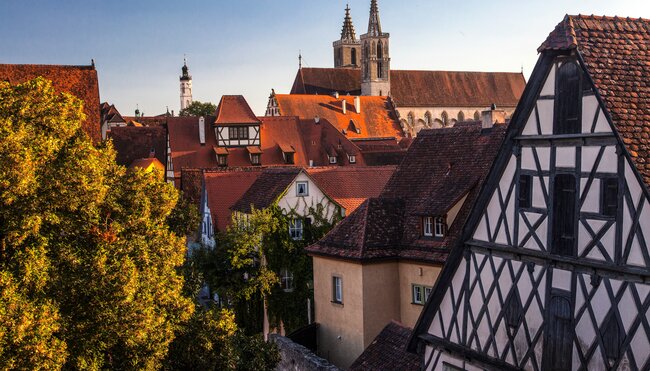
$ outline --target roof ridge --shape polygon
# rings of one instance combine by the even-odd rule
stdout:
[[[580,14],[575,15],[567,15],[572,18],[589,19],[601,20],[618,21],[637,21],[650,22],[650,18],[645,18],[641,17],[633,18],[628,16],[626,17],[613,16],[601,15],[596,15],[592,14],[590,15]]]
[[[95,66],[91,64],[92,65],[71,65],[49,64],[18,64],[4,63],[0,63],[0,66],[20,66],[41,67],[47,67],[68,68],[78,68],[82,69],[95,70]]]

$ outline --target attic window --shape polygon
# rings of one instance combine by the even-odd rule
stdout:
[[[304,181],[302,181],[296,183],[296,196],[301,197],[308,196],[309,194],[308,182]]]
[[[337,162],[337,156],[334,156],[330,155],[329,158],[329,163],[332,164],[336,164]]]
[[[348,155],[349,163],[351,164],[355,164],[356,162],[356,156],[354,155]]]
[[[554,134],[576,134],[581,132],[581,124],[580,115],[582,99],[581,82],[581,75],[579,66],[575,61],[569,60],[562,64],[558,71],[556,82],[555,107]]]
[[[223,154],[218,154],[217,157],[217,161],[219,166],[227,166],[227,155]]]
[[[230,127],[228,128],[229,132],[229,139],[247,139],[249,138],[249,134],[248,127],[246,126],[242,126],[238,127]]]
[[[446,228],[446,224],[444,218],[440,217],[427,216],[422,218],[423,234],[424,237],[436,237],[440,238],[445,236]]]
[[[261,163],[261,158],[260,154],[251,154],[250,156],[251,164],[254,165],[260,165]]]
[[[284,154],[285,162],[288,164],[294,164],[294,153],[285,152]]]

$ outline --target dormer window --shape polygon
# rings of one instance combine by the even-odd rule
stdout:
[[[334,156],[330,155],[329,158],[329,163],[332,164],[336,164],[337,162],[337,156]]]
[[[261,158],[260,154],[251,154],[250,156],[251,164],[254,165],[260,165],[261,163]]]
[[[250,162],[251,160],[251,165],[258,166],[256,165],[261,165],[261,157],[262,151],[260,147],[254,146],[248,146],[246,148],[249,154]]]
[[[294,164],[294,158],[295,150],[293,146],[287,145],[280,145],[280,150],[281,150],[283,154],[283,158],[286,164]]]
[[[227,166],[228,149],[224,147],[218,147],[214,146],[213,149],[215,153],[217,161],[218,166]]]
[[[309,193],[308,182],[304,181],[302,181],[296,183],[296,196],[300,197],[304,197],[309,195]]]
[[[356,163],[356,156],[354,155],[348,155],[349,163],[352,164]]]
[[[432,237],[441,238],[445,236],[446,230],[446,226],[445,219],[442,217],[427,216],[422,218],[423,236],[426,237]]]
[[[288,164],[294,164],[294,153],[285,153],[284,158],[285,156],[285,162]]]

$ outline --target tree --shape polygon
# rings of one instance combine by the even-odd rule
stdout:
[[[110,142],[95,147],[79,125],[84,118],[81,101],[69,94],[56,94],[48,80],[39,78],[16,86],[0,81],[0,300],[0,368],[155,368],[165,356],[176,331],[189,319],[193,311],[192,301],[182,295],[183,279],[177,272],[185,256],[184,238],[171,231],[167,223],[178,199],[178,191],[152,174],[138,170],[131,172],[115,164],[115,153]]]
[[[215,115],[216,110],[217,108],[215,104],[209,102],[205,102],[193,101],[189,106],[179,112],[179,116],[206,116]]]

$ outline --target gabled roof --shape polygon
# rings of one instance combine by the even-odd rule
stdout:
[[[112,140],[116,153],[116,162],[121,165],[125,166],[129,166],[137,159],[149,158],[152,154],[164,166],[167,162],[167,147],[166,140],[167,132],[164,127],[141,127],[128,126],[124,127],[115,127],[108,133],[108,137]]]
[[[84,101],[84,112],[86,116],[86,120],[82,123],[82,127],[87,134],[96,142],[101,141],[100,103],[97,72],[94,65],[86,66],[72,66],[60,65],[0,64],[0,81],[8,81],[12,84],[20,84],[40,76],[52,81],[52,84],[56,92],[66,92],[75,96]]]
[[[404,159],[392,176],[378,198],[369,200],[336,226],[319,242],[307,248],[313,254],[356,260],[398,258],[440,263],[444,262],[451,248],[457,244],[464,224],[504,137],[505,125],[497,125],[487,130],[482,130],[480,123],[451,128],[422,130],[414,140]],[[441,239],[425,239],[421,237],[421,216],[441,216],[462,199],[467,196],[445,237]]]
[[[488,72],[390,70],[391,96],[398,107],[486,107],[494,103],[498,106],[515,107],[522,93],[526,83],[522,73]],[[302,68],[298,72],[290,94],[309,94],[330,95],[336,92],[343,94],[360,95],[361,77],[360,69],[325,68]]]
[[[251,124],[260,125],[260,120],[255,115],[243,96],[239,95],[224,95],[221,99],[216,111],[216,120],[214,121],[215,125]]]
[[[348,215],[358,208],[366,199],[373,197],[378,197],[386,184],[396,170],[397,166],[374,166],[370,167],[366,166],[331,166],[327,167],[318,167],[305,169],[323,191],[343,207]]]
[[[328,95],[275,94],[281,116],[297,116],[303,119],[313,119],[318,116],[328,121],[349,138],[388,137],[400,138],[404,136],[396,115],[387,97],[369,96],[360,96],[360,113],[356,112],[354,104],[355,96],[342,96],[338,98]],[[344,100],[346,105],[346,114],[341,110]]]
[[[164,175],[165,169],[165,165],[162,164],[157,158],[153,157],[154,158],[145,158],[137,159],[132,162],[129,167],[131,169],[136,168],[141,168],[148,171],[154,169],[160,171],[162,175]]]
[[[406,348],[412,330],[396,321],[391,321],[377,336],[372,342],[354,362],[349,369],[352,371],[367,371],[386,370],[415,371],[420,369],[420,357],[413,353],[409,353]]]
[[[302,171],[302,169],[297,167],[288,167],[284,168],[268,168],[262,171],[261,175],[257,179],[236,203],[230,208],[234,211],[237,211],[250,214],[251,208],[258,210],[264,209],[269,207],[286,191],[289,186]]]
[[[570,50],[576,49],[580,54],[591,77],[610,114],[615,128],[625,144],[632,159],[643,178],[647,187],[650,187],[650,141],[647,137],[650,127],[650,19],[589,16],[580,15],[576,16],[567,15],[556,27],[537,51]]]
[[[124,119],[114,105],[110,105],[106,102],[101,104],[101,122],[114,122],[121,123],[126,121]]]
[[[356,166],[361,166],[366,164],[363,156],[360,156],[360,149],[326,119],[320,119],[318,123],[313,119],[302,119],[300,122],[300,130],[303,138],[308,159],[313,161],[313,166],[324,166],[329,165],[329,155],[332,154],[338,157],[337,163],[340,165],[350,165],[348,155],[356,155]]]
[[[219,231],[225,231],[231,220],[231,209],[236,202],[240,199],[262,173],[263,168],[255,167],[247,167],[243,168],[235,168],[220,170],[213,169],[204,171],[204,177],[206,189],[208,196],[208,202],[212,215],[213,222]]]

